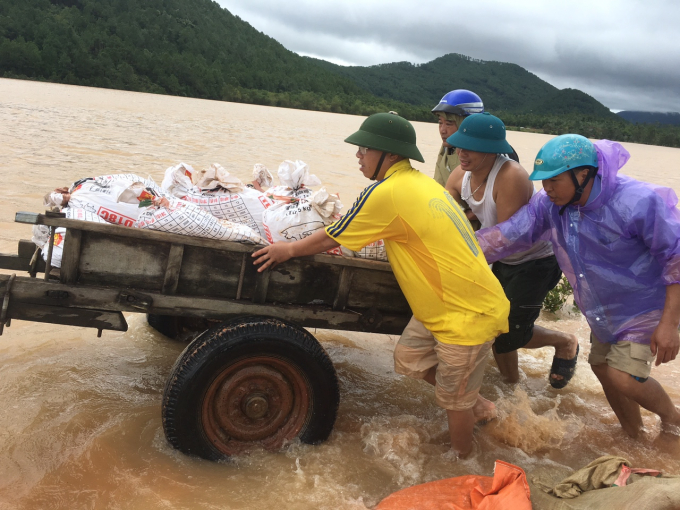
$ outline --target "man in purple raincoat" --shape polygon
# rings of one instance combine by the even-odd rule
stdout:
[[[591,329],[591,352],[588,360],[624,430],[632,437],[637,437],[642,427],[640,406],[660,416],[664,431],[680,434],[680,414],[661,385],[649,375],[655,357],[657,365],[676,359],[680,346],[678,327],[680,320],[680,213],[676,208],[678,200],[673,190],[616,174],[631,156],[620,144],[606,140],[591,142],[582,136],[569,134],[557,137],[549,141],[538,153],[530,180],[542,180],[544,189],[507,221],[477,232],[478,241],[489,263],[526,249],[539,240],[551,241],[561,269],[573,287],[575,301],[585,316]]]

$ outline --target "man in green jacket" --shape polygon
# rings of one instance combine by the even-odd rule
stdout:
[[[443,96],[438,105],[431,110],[439,117],[439,132],[443,142],[438,157],[435,169],[434,180],[441,185],[445,186],[449,176],[454,168],[461,165],[455,150],[447,141],[447,138],[454,134],[464,119],[469,115],[484,112],[484,107],[481,98],[473,92],[463,89],[455,89]]]

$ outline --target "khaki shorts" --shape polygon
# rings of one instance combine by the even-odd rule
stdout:
[[[625,341],[612,344],[601,342],[591,334],[591,349],[588,361],[591,365],[607,364],[611,367],[634,376],[642,378],[646,378],[650,375],[653,362],[656,356],[652,354],[649,344],[648,345]]]
[[[470,346],[441,343],[435,339],[431,332],[417,319],[412,318],[399,340],[394,352],[395,371],[400,374],[422,380],[432,367],[437,367],[436,374],[435,398],[438,405],[446,410],[461,411],[470,409],[475,405],[482,382],[487,356],[493,343],[492,339],[483,344]]]

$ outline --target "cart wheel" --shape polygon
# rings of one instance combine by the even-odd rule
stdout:
[[[336,374],[329,357],[315,338],[302,328],[278,319],[262,317],[248,317],[225,323],[204,332],[189,345],[175,363],[165,388],[162,407],[163,425],[166,437],[172,446],[187,454],[199,456],[212,461],[243,453],[255,447],[276,450],[297,436],[304,443],[316,444],[328,438],[335,421],[339,399],[339,392]]]

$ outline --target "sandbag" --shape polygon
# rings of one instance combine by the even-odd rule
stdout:
[[[266,234],[263,225],[263,212],[275,202],[261,192],[251,188],[247,188],[241,180],[231,175],[223,168],[216,163],[206,170],[196,172],[185,164],[180,164],[167,170],[163,185],[166,192],[170,192],[176,197],[195,205],[217,218],[245,225],[256,231],[264,238]]]
[[[184,163],[180,163],[165,169],[164,178],[161,185],[162,190],[166,193],[181,199],[186,195],[191,193],[196,194],[200,194],[200,189],[193,184],[193,175],[196,171],[191,166]]]
[[[379,503],[374,510],[532,510],[531,495],[524,471],[517,466],[498,460],[496,460],[493,477],[469,475],[430,482],[403,489],[388,496]]]
[[[138,205],[121,202],[117,199],[130,183],[126,181],[110,182],[104,186],[93,178],[87,178],[76,182],[71,186],[68,206],[77,209],[82,209],[101,218],[106,222],[123,226],[132,227],[141,212]]]
[[[266,189],[265,194],[269,197],[278,201],[289,201],[292,199],[309,199],[314,191],[309,188],[312,186],[320,186],[321,182],[316,175],[309,174],[309,168],[307,164],[300,160],[293,161],[287,160],[280,164],[277,172],[279,177],[280,185]]]
[[[381,261],[388,261],[387,254],[385,248],[385,244],[382,239],[369,244],[358,251],[352,251],[351,255],[355,257]]]
[[[663,474],[657,477],[635,474],[631,474],[625,486],[606,486],[613,484],[619,476],[620,472],[599,468],[593,469],[595,463],[589,465],[575,472],[565,467],[539,467],[529,473],[528,480],[532,493],[532,501],[535,510],[609,510],[614,508],[618,510],[676,510],[680,508],[680,477]],[[566,489],[565,482],[575,487],[573,481],[578,481],[578,495],[569,499],[555,495],[555,488],[561,487]],[[594,462],[612,459],[616,457],[603,457]],[[558,494],[566,495],[558,488]],[[622,462],[618,466],[626,466]]]
[[[129,174],[114,174],[97,176],[92,179],[98,184],[105,187],[116,186],[128,187],[134,183],[139,182],[143,183],[144,187],[152,189],[158,194],[163,195],[162,188],[156,184],[154,180],[150,177],[144,178],[135,174],[127,173]]]
[[[343,206],[337,195],[329,194],[324,187],[307,199],[296,199],[289,203],[279,202],[267,209],[263,215],[263,224],[268,241],[272,243],[280,241],[290,242],[297,241],[309,236],[318,229],[324,228],[340,218],[340,212]],[[342,251],[339,247],[327,252],[341,255]]]
[[[253,176],[253,183],[258,190],[262,191],[271,188],[273,184],[273,177],[271,173],[265,165],[258,163],[254,165],[252,176]]]
[[[255,231],[247,226],[216,218],[194,204],[171,197],[154,201],[154,204],[144,208],[133,226],[137,228],[168,232],[182,235],[237,242],[264,245],[270,244]]]

